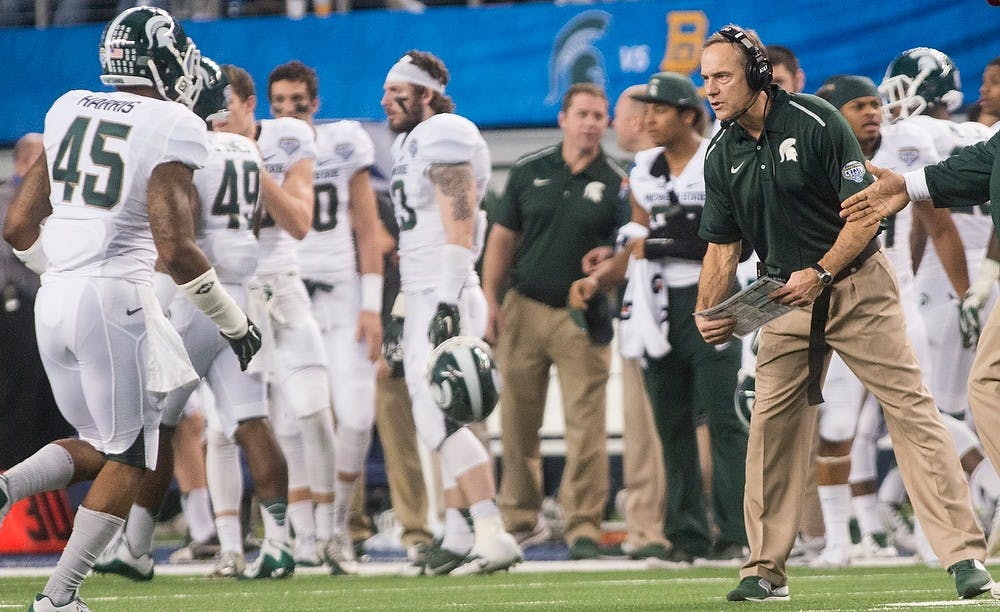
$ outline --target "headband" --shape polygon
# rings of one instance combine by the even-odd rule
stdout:
[[[412,58],[408,55],[404,55],[397,63],[392,66],[386,76],[385,81],[387,83],[391,81],[401,81],[421,86],[444,95],[445,87],[441,82],[434,78],[428,73],[413,63]]]

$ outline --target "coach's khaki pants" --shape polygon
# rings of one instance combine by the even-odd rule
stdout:
[[[570,544],[582,536],[598,540],[609,487],[609,471],[606,444],[606,385],[609,377],[610,347],[594,347],[584,330],[573,323],[566,308],[554,308],[510,290],[503,303],[504,326],[498,341],[496,355],[503,382],[501,417],[503,452],[503,469],[498,499],[507,531],[531,530],[536,522],[543,496],[539,430],[542,426],[551,365],[555,364],[558,371],[565,421],[566,459],[559,496],[567,520],[565,541]]]
[[[628,544],[636,549],[656,542],[665,545],[664,524],[666,493],[666,478],[661,444],[643,377],[640,360],[621,358],[622,373],[621,378],[623,402],[623,476],[626,499],[624,509]]]
[[[403,527],[402,542],[407,547],[420,543],[429,543],[433,538],[427,527],[428,500],[410,401],[405,379],[401,377],[378,379],[376,389],[376,422],[383,450],[392,505],[397,519]]]
[[[833,286],[825,339],[881,403],[901,474],[921,525],[944,568],[964,559],[985,559],[985,541],[973,515],[969,493],[953,443],[942,424],[935,403],[923,385],[916,359],[907,339],[895,276],[881,251],[870,258],[859,271]],[[757,360],[756,399],[748,444],[745,513],[750,556],[740,576],[760,576],[779,586],[786,583],[785,562],[795,539],[817,410],[807,406],[806,393],[808,342],[811,308],[794,310],[764,327]]]
[[[982,331],[968,383],[968,397],[977,433],[984,446],[987,454],[995,466],[1000,466],[1000,302],[993,308]]]

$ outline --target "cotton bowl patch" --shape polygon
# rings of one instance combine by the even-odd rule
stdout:
[[[843,177],[856,183],[862,183],[866,172],[865,166],[860,162],[856,160],[852,160],[843,166],[842,171]]]

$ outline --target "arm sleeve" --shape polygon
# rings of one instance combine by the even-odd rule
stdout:
[[[981,204],[990,198],[990,181],[1000,143],[1000,132],[989,140],[965,148],[958,153],[935,165],[926,167],[924,170],[930,194],[936,207],[955,207]]]

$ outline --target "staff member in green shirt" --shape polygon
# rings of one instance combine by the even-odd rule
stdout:
[[[600,141],[608,125],[608,101],[604,91],[591,83],[573,84],[565,94],[558,118],[564,141],[521,158],[512,169],[503,198],[494,212],[483,267],[483,286],[489,307],[486,340],[497,344],[496,358],[503,380],[501,423],[503,449],[503,468],[499,501],[507,529],[522,541],[541,527],[537,522],[542,500],[540,438],[551,364],[558,368],[566,427],[566,461],[559,493],[567,517],[566,536],[572,560],[597,557],[601,523],[609,489],[605,418],[606,388],[610,364],[610,347],[594,345],[586,332],[572,321],[566,302],[570,283],[584,276],[580,263],[584,255],[599,245],[612,245],[618,227],[628,220],[628,211],[619,197],[624,171],[601,150]],[[509,272],[513,282],[500,309],[498,299]]]
[[[723,126],[707,150],[705,166],[706,201],[699,235],[709,242],[699,283],[698,310],[713,306],[725,300],[732,287],[742,237],[752,242],[762,262],[762,273],[785,281],[785,286],[771,294],[776,301],[799,308],[763,326],[756,366],[756,396],[748,446],[744,512],[751,555],[742,568],[740,585],[728,594],[729,601],[788,599],[785,562],[793,544],[817,414],[822,374],[833,348],[882,404],[898,462],[917,515],[938,557],[954,576],[960,597],[975,597],[991,588],[992,579],[983,566],[985,540],[975,520],[955,449],[921,380],[914,353],[908,342],[894,272],[873,239],[878,227],[839,219],[839,203],[871,182],[859,145],[849,125],[830,104],[813,96],[789,93],[770,83],[770,65],[757,34],[729,25],[709,37],[703,50],[701,71],[707,97]],[[711,344],[723,344],[731,339],[735,320],[695,317],[702,336]]]
[[[978,143],[935,165],[901,175],[869,164],[869,168],[879,180],[870,187],[845,200],[841,215],[848,218],[848,223],[857,222],[870,226],[877,225],[881,220],[902,210],[909,202],[931,199],[936,207],[959,207],[987,199],[1000,204],[1000,133],[987,141]],[[997,399],[1000,395],[1000,308],[994,307],[982,331],[968,383],[968,396],[977,431],[991,460],[1000,466],[1000,412],[997,408]],[[991,209],[995,228],[1000,226],[1000,206],[994,205]],[[993,587],[993,596],[1000,599],[1000,587]]]

